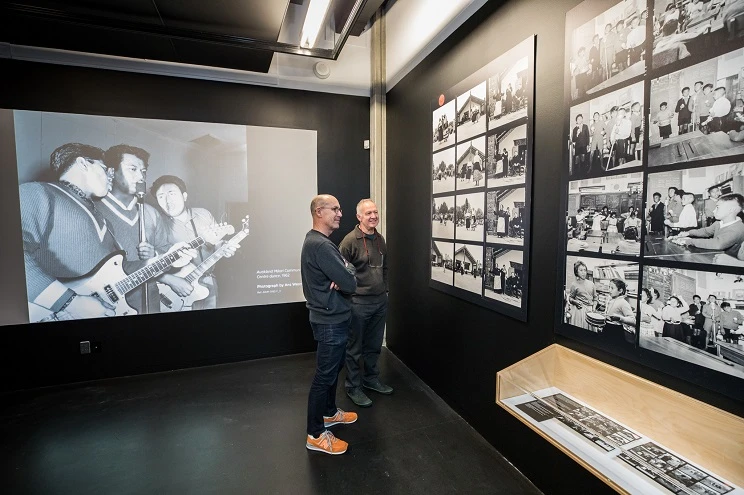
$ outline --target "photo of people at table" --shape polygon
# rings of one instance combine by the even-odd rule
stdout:
[[[654,0],[653,37],[653,50],[652,65],[654,69],[686,59],[697,60],[705,58],[714,51],[720,53],[720,50],[732,45],[741,44],[742,28],[744,21],[744,0]]]
[[[517,188],[507,188],[487,192],[486,209],[487,214],[486,225],[486,241],[492,243],[515,245],[523,246],[526,223],[525,192],[524,186]]]
[[[570,33],[567,40],[567,49],[569,56],[568,72],[571,83],[571,100],[581,100],[603,90],[624,82],[645,72],[645,48],[647,13],[646,0],[623,0],[582,25]]]
[[[734,155],[744,154],[744,89],[741,85],[740,76],[744,68],[744,48],[651,80],[649,119],[649,144],[648,161],[650,167]]]
[[[744,378],[744,298],[744,278],[740,275],[652,266],[644,266],[642,289],[639,298],[640,323],[639,342],[641,347]]]
[[[523,284],[524,252],[497,247],[486,246],[486,252],[484,282],[485,289],[484,294],[487,298],[493,299],[517,307],[522,307]]]
[[[432,161],[432,178],[433,182],[432,193],[435,194],[446,192],[453,192],[455,189],[456,174],[455,163],[455,148],[453,147],[434,154]]]
[[[432,238],[438,238],[453,239],[455,230],[455,196],[445,196],[443,197],[436,197],[432,199]]]
[[[487,187],[495,187],[511,185],[524,184],[526,175],[526,165],[528,149],[527,142],[527,124],[507,129],[488,135],[487,140],[487,160],[486,164],[487,182]]]
[[[600,184],[589,186],[582,186],[583,181],[573,181],[569,183],[569,206],[567,214],[567,252],[591,252],[615,255],[640,256],[644,218],[642,207],[643,196],[642,189],[642,172],[602,178]]]
[[[456,189],[459,191],[466,189],[481,187],[485,187],[486,183],[485,171],[486,163],[486,136],[481,136],[471,140],[458,143],[456,147],[456,160],[455,164],[456,182]]]
[[[438,108],[433,113],[433,152],[446,147],[455,144],[455,100],[451,100]]]
[[[453,285],[453,275],[454,265],[453,261],[454,243],[450,242],[432,240],[431,251],[431,280],[449,285]]]
[[[611,344],[623,347],[632,347],[635,343],[639,269],[638,263],[598,258],[593,258],[570,255],[566,257],[566,267],[564,293],[564,322],[578,328],[602,335],[602,339]]]
[[[486,81],[483,82],[462,94],[457,97],[456,102],[457,113],[456,114],[456,134],[458,143],[471,139],[473,137],[486,132],[487,125],[486,106]]]
[[[457,240],[463,240],[483,242],[485,216],[484,211],[484,192],[461,194],[456,195],[455,212],[455,235]]]
[[[488,79],[488,128],[492,129],[516,120],[527,117],[527,111],[529,80],[529,60],[527,54],[513,51],[498,59],[498,65],[494,66],[494,75]]]
[[[480,295],[482,294],[483,256],[483,244],[468,244],[456,243],[454,255],[454,286]]]
[[[744,266],[744,227],[742,210],[744,206],[744,163],[735,163],[648,174],[646,209],[647,234],[644,240],[644,257],[676,261],[717,265]]]
[[[643,135],[643,83],[640,82],[572,107],[569,112],[570,124],[570,131],[567,137],[569,149],[569,174],[572,179],[605,175],[610,172],[641,166]]]

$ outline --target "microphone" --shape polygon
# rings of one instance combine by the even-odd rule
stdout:
[[[136,183],[136,190],[135,194],[138,200],[138,202],[142,203],[146,194],[146,185],[144,181],[141,181]]]

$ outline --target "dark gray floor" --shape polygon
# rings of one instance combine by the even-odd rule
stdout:
[[[443,493],[534,494],[541,493],[391,353],[384,349],[380,360],[383,377],[397,390],[392,396],[370,395],[374,402],[372,408],[355,408],[339,387],[339,407],[360,413],[358,423],[333,427],[334,434],[350,443],[349,451],[340,457],[307,451],[304,446],[307,395],[314,370],[314,353],[23,392],[6,397],[1,417],[2,450],[0,458],[3,493],[76,494],[206,494],[335,493],[434,494]]]

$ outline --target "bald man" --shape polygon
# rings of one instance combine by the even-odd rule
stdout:
[[[314,227],[306,235],[301,254],[301,269],[303,292],[306,299],[310,322],[317,345],[317,365],[308,400],[307,431],[306,448],[334,455],[343,454],[348,449],[348,443],[336,438],[327,428],[334,425],[354,423],[357,419],[357,413],[343,411],[336,406],[336,392],[338,376],[343,367],[351,320],[351,295],[357,288],[354,266],[344,259],[338,248],[328,237],[339,228],[342,212],[338,200],[330,195],[323,194],[313,198],[310,207]]]

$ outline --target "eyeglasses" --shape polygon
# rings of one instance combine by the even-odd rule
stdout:
[[[367,247],[366,240],[366,236],[362,237],[366,255],[367,255],[368,259],[368,266],[371,268],[381,268],[384,264],[384,256],[381,251],[380,240],[379,234],[377,237],[376,235],[378,253],[380,256],[380,264],[378,265],[373,264]]]
[[[334,213],[335,214],[342,213],[342,208],[341,210],[340,206],[329,207],[323,206],[325,207],[319,207],[319,209],[329,209],[333,211]]]

